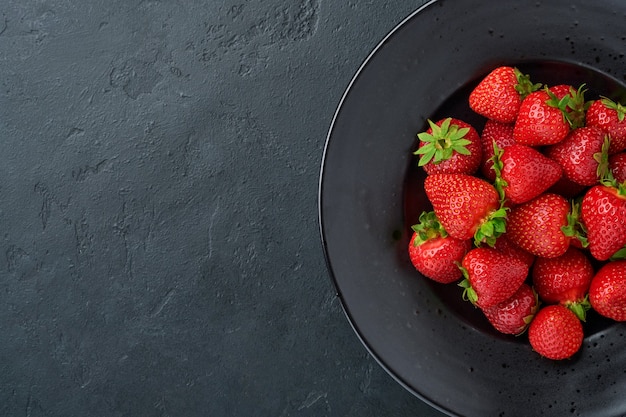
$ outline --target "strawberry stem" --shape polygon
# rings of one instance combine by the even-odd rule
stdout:
[[[455,124],[451,124],[453,118],[446,118],[440,126],[433,122],[429,118],[428,123],[430,127],[431,133],[423,132],[418,134],[419,140],[423,143],[413,155],[421,155],[417,166],[423,166],[432,161],[435,165],[449,159],[456,153],[464,155],[469,155],[472,153],[465,147],[471,143],[466,137],[470,130],[466,127],[462,128]]]
[[[580,220],[580,202],[573,200],[571,203],[571,209],[567,216],[568,225],[562,227],[561,229],[564,235],[579,241],[583,248],[589,247],[589,243],[587,237],[587,230],[584,224]]]
[[[502,177],[502,171],[504,167],[502,160],[502,156],[504,151],[498,146],[495,140],[493,140],[492,143],[494,153],[492,157],[490,158],[495,175],[494,187],[498,193],[500,201],[500,206],[503,207],[505,202],[505,193],[504,188],[509,185]]]
[[[463,290],[462,299],[465,301],[470,301],[475,307],[478,300],[478,296],[475,290],[473,289],[469,280],[469,276],[468,272],[465,268],[460,265],[457,265],[461,272],[464,278],[458,285],[465,290]]]
[[[518,68],[514,68],[514,72],[517,80],[517,84],[515,85],[515,89],[521,97],[523,99],[531,93],[540,89],[543,85],[540,83],[532,83],[529,75],[522,73]]]
[[[579,301],[573,302],[568,302],[564,305],[573,312],[582,322],[586,322],[586,315],[587,311],[591,308],[591,305],[587,294],[587,296],[584,299]]]
[[[602,104],[607,108],[612,110],[616,110],[618,119],[621,123],[623,121],[626,115],[626,107],[619,103],[615,102],[612,100],[606,97],[602,96],[601,99]]]
[[[418,224],[411,226],[412,230],[418,235],[414,240],[414,245],[418,246],[431,239],[438,237],[447,237],[448,235],[433,211],[428,212],[424,211],[420,215]]]

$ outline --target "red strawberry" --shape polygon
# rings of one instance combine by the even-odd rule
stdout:
[[[620,152],[609,156],[609,166],[612,174],[615,179],[618,183],[622,183],[626,182],[626,152]]]
[[[493,164],[494,148],[494,141],[499,149],[503,149],[515,143],[513,136],[514,124],[506,124],[487,119],[481,135],[482,153],[481,173],[490,181],[494,181],[496,176],[492,168]]]
[[[480,138],[476,130],[469,124],[455,118],[446,118],[434,123],[428,120],[430,126],[427,131],[417,134],[420,140],[419,149],[413,154],[421,155],[418,165],[423,167],[428,174],[439,173],[459,173],[472,174],[477,171],[482,161],[482,151]]]
[[[441,226],[433,212],[424,212],[420,217],[420,223],[413,226],[414,232],[408,247],[410,259],[415,268],[424,276],[440,283],[452,283],[462,276],[457,266],[465,255],[471,248],[471,240],[462,241],[449,236]]]
[[[566,176],[562,175],[560,179],[548,190],[548,192],[561,195],[562,196],[569,199],[577,196],[581,194],[586,188],[585,186],[576,183],[568,179]]]
[[[597,273],[593,279],[589,291],[589,300],[594,310],[603,316],[618,321],[626,321],[626,261],[620,260],[605,264]]]
[[[465,288],[463,297],[482,309],[489,308],[510,298],[520,287],[528,275],[528,266],[520,259],[514,256],[502,253],[492,248],[484,247],[471,249],[465,256],[461,264],[463,274],[465,278],[459,285]]]
[[[545,193],[528,202],[513,208],[509,214],[507,224],[507,235],[511,241],[523,249],[537,256],[544,257],[558,257],[566,252],[570,244],[571,237],[566,235],[562,229],[568,226],[568,215],[570,211],[570,205],[566,199],[556,194]]]
[[[482,310],[488,320],[494,327],[498,331],[505,334],[520,335],[526,330],[533,318],[539,305],[539,301],[537,295],[529,285],[522,283],[519,289],[508,299],[494,306]]]
[[[599,161],[596,157],[597,154],[601,153],[605,138],[604,132],[596,127],[583,127],[572,130],[570,133],[563,141],[549,147],[546,151],[546,155],[559,163],[563,170],[564,175],[570,180],[576,183],[586,186],[590,186],[598,183],[598,167]]]
[[[508,238],[507,234],[502,234],[497,240],[493,247],[500,252],[509,255],[514,256],[521,260],[530,268],[534,262],[536,256],[532,254],[521,248],[515,244]]]
[[[611,137],[611,144],[609,150],[610,155],[626,149],[626,121],[625,117],[626,111],[626,107],[607,98],[603,98],[592,102],[587,112],[586,119],[587,126],[594,126],[600,128]]]
[[[479,178],[464,174],[433,174],[427,176],[424,185],[424,189],[437,217],[450,236],[463,240],[474,238],[477,243],[486,242],[493,245],[496,237],[505,232],[505,221],[506,211],[499,206],[499,196],[493,185]]]
[[[564,305],[572,310],[580,320],[585,321],[585,314],[589,307],[586,297],[590,284],[595,272],[591,262],[583,252],[571,246],[564,255],[554,258],[538,258],[533,267],[532,273],[533,285],[540,298],[547,303],[556,303]]]
[[[559,164],[545,156],[537,150],[528,146],[518,144],[514,144],[502,150],[501,154],[497,154],[494,160],[496,176],[498,177],[497,184],[502,184],[505,198],[515,204],[525,203],[540,195],[559,180],[562,174]]]
[[[581,220],[587,230],[587,236],[590,251],[593,257],[601,261],[607,260],[616,252],[626,245],[626,191],[621,187],[600,184],[589,189],[583,198],[581,205]]]
[[[557,143],[564,139],[570,131],[570,125],[565,117],[567,99],[560,100],[551,92],[547,88],[530,94],[524,99],[521,105],[518,117],[515,123],[514,132],[514,136],[516,143],[532,146],[549,145]]]
[[[549,305],[540,309],[535,316],[530,325],[528,331],[528,335],[531,346],[537,353],[549,359],[558,360],[566,359],[572,357],[581,348],[584,336],[582,324],[575,314],[567,308],[561,305]]]
[[[517,117],[522,100],[527,94],[538,89],[541,85],[536,85],[531,83],[528,76],[523,74],[516,68],[505,66],[501,66],[490,72],[474,89],[470,94],[469,99],[470,108],[477,113],[489,119],[504,123],[513,123]]]

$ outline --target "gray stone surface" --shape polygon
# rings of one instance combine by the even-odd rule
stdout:
[[[215,1],[187,0],[5,0],[0,8],[0,333],[0,416],[441,416],[390,378],[365,351],[343,315],[325,266],[317,225],[317,182],[325,137],[336,105],[354,72],[379,39],[424,1],[233,0]]]

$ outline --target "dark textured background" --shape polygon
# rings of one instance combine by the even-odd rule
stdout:
[[[317,197],[319,168],[327,129],[345,87],[364,58],[391,28],[425,1],[232,0],[218,1],[182,0],[5,0],[0,6],[0,334],[0,416],[441,416],[404,390],[369,357],[344,317],[327,273],[318,232]]]

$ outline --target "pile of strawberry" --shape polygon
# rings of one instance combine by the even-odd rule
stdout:
[[[469,96],[469,107],[487,120],[481,133],[468,123],[452,117],[429,123],[428,130],[419,134],[419,165],[428,173],[423,186],[433,210],[421,214],[408,247],[411,262],[422,275],[443,284],[458,282],[463,289],[463,298],[474,304],[497,331],[518,336],[527,330],[531,347],[542,356],[555,360],[569,358],[583,346],[585,313],[590,309],[617,322],[626,320],[626,108],[607,98],[585,100],[585,86],[535,84],[516,68],[503,66],[495,69],[478,84]]]

